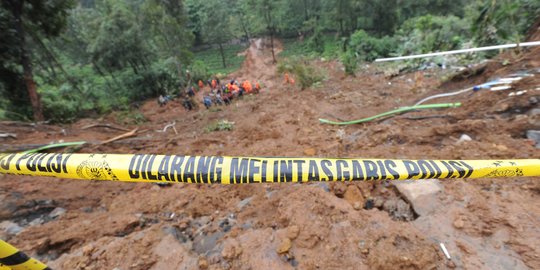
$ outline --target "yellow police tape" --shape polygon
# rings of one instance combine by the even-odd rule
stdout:
[[[230,184],[284,182],[333,181],[388,180],[422,179],[435,178],[441,179],[454,178],[479,178],[533,176],[540,176],[540,159],[504,160],[402,160],[380,159],[323,159],[319,158],[255,157],[191,156],[138,154],[74,154],[40,153],[16,153],[12,154],[0,154],[0,173],[19,175],[48,176],[64,178],[137,182],[169,182]]]
[[[40,262],[35,259],[29,257],[24,253],[20,251],[16,248],[0,239],[0,270],[52,270],[44,264]]]

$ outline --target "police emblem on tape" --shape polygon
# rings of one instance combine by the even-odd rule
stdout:
[[[106,161],[90,160],[84,160],[81,164],[77,166],[76,172],[79,177],[84,179],[101,180],[118,180],[117,176],[113,172],[109,165]]]

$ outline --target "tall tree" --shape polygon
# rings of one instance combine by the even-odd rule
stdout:
[[[30,43],[29,32],[41,33],[48,37],[57,36],[65,25],[66,21],[67,11],[73,3],[69,0],[46,1],[34,0],[6,0],[1,2],[1,8],[7,11],[10,16],[6,16],[9,22],[8,24],[11,31],[15,33],[13,37],[17,39],[18,48],[12,52],[18,55],[18,64],[22,67],[24,84],[32,107],[34,120],[39,121],[44,121],[42,105],[34,77],[33,70],[32,55]]]
[[[225,55],[223,46],[225,42],[232,40],[235,36],[232,27],[232,22],[231,18],[233,11],[227,3],[221,0],[206,0],[203,5],[203,10],[202,8],[203,15],[201,15],[204,40],[212,45],[218,45],[220,52],[223,68],[227,67]]]

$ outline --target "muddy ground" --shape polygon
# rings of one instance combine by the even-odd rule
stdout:
[[[518,178],[463,180],[437,180],[407,184],[384,182],[282,184],[265,184],[233,186],[178,184],[163,187],[151,184],[81,181],[62,179],[0,175],[0,237],[45,262],[55,269],[447,269],[540,269],[540,178]],[[241,79],[260,80],[265,87],[260,94],[234,101],[230,106],[186,112],[178,100],[160,108],[155,100],[146,101],[138,110],[148,120],[140,125],[124,124],[116,112],[100,119],[84,119],[70,125],[23,125],[19,123],[0,122],[0,131],[17,134],[17,138],[1,138],[3,146],[82,140],[98,142],[126,132],[105,127],[81,129],[90,124],[101,123],[122,126],[128,130],[139,127],[138,136],[105,145],[91,144],[77,151],[83,153],[142,153],[206,155],[350,157],[408,159],[495,159],[540,158],[540,151],[526,135],[527,130],[540,130],[540,49],[504,53],[488,63],[482,72],[464,72],[449,81],[455,70],[431,69],[388,76],[379,65],[364,66],[355,78],[345,76],[342,66],[334,61],[314,60],[311,64],[323,70],[326,80],[318,87],[301,91],[298,86],[284,85],[281,76],[277,74],[265,42],[256,40],[248,50],[244,67],[231,76]],[[423,97],[468,87],[521,71],[534,74],[513,85],[513,89],[499,92],[481,91],[437,100],[433,102],[463,102],[462,108],[416,112],[364,124],[340,127],[320,124],[318,118],[351,120],[369,116],[402,106],[412,105]],[[220,119],[235,122],[233,131],[208,132],[207,127]],[[171,128],[162,133],[163,127],[175,120],[177,135]],[[440,247],[441,242],[448,249],[451,259],[446,258]],[[422,194],[417,197],[407,195],[406,188]],[[509,93],[527,89],[525,94],[510,97]],[[471,140],[460,140],[465,133]]]

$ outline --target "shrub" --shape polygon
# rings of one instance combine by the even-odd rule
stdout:
[[[233,128],[235,123],[234,122],[230,122],[227,120],[222,120],[215,122],[206,127],[205,131],[207,132],[220,131],[231,131]]]
[[[205,63],[199,60],[195,60],[191,66],[191,74],[193,82],[197,82],[199,80],[206,81],[209,77],[209,70]]]
[[[320,70],[317,69],[310,65],[305,59],[301,58],[295,58],[291,59],[287,59],[279,63],[278,68],[278,72],[281,73],[289,72],[289,73],[294,75],[297,83],[299,84],[302,90],[310,87],[317,83],[322,81],[324,77],[323,76]]]
[[[368,33],[363,30],[359,30],[352,34],[350,38],[348,50],[352,53],[356,55],[357,59],[363,61],[372,61],[380,57],[386,57],[396,50],[397,46],[394,38],[386,36],[381,38],[377,38],[369,35]],[[350,55],[346,57],[351,57]]]
[[[357,67],[357,58],[354,52],[348,51],[341,55],[341,61],[345,68],[345,70],[346,74],[350,75],[354,75],[356,71]]]
[[[454,16],[435,16],[427,15],[409,19],[403,23],[402,27],[398,30],[396,36],[398,37],[400,45],[398,51],[401,55],[424,53],[449,50],[460,48],[463,42],[470,39],[469,27],[466,21]]]

